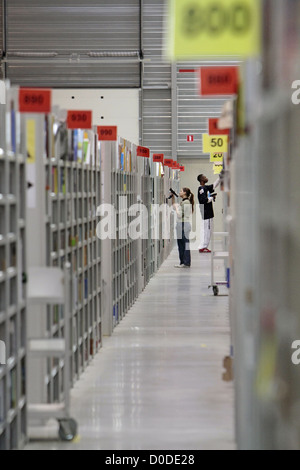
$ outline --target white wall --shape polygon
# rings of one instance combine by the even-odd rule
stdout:
[[[181,173],[181,187],[189,187],[194,194],[197,207],[196,208],[199,212],[199,206],[197,197],[199,184],[197,180],[197,176],[202,173],[202,174],[206,175],[209,180],[209,184],[213,184],[217,177],[217,176],[213,174],[213,164],[209,160],[199,159],[200,160],[192,159],[183,159],[178,161],[181,165],[185,166],[185,172]],[[223,231],[223,215],[222,211],[223,207],[223,194],[220,190],[220,185],[216,191],[218,194],[214,208],[215,217],[214,222],[214,231]]]
[[[53,105],[58,105],[60,108],[70,110],[93,110],[93,125],[118,125],[118,135],[126,139],[135,144],[139,145],[139,90],[105,89],[53,89]]]

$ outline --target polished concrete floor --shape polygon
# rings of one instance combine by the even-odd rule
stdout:
[[[222,381],[223,359],[230,352],[230,339],[228,305],[228,295],[214,296],[208,288],[210,281],[210,255],[192,252],[192,269],[174,269],[178,261],[176,248],[110,338],[104,338],[103,348],[83,375],[72,392],[72,416],[79,422],[79,434],[74,443],[64,443],[56,441],[32,442],[25,448],[29,450],[42,449],[83,450],[228,450],[235,449],[234,428],[234,397],[233,384]],[[217,265],[216,269],[222,275],[222,265]],[[220,294],[227,294],[226,289],[222,287]]]

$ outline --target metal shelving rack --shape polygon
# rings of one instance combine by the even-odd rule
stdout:
[[[0,104],[0,247],[0,340],[5,342],[6,348],[6,365],[0,365],[0,450],[18,449],[24,445],[26,436],[26,386],[25,382],[26,366],[26,291],[24,282],[26,273],[26,259],[24,247],[26,242],[25,211],[26,189],[25,180],[25,159],[20,153],[20,120],[17,111],[15,90],[11,89],[6,92],[6,104]],[[5,85],[1,82],[1,88]]]
[[[72,325],[72,345],[71,368],[73,380],[77,379],[100,347],[102,342],[101,319],[101,261],[100,242],[96,235],[97,216],[96,212],[100,202],[100,193],[101,177],[100,166],[95,161],[96,154],[92,153],[92,163],[79,162],[75,156],[70,154],[68,158],[76,158],[76,161],[59,160],[57,156],[50,158],[45,162],[48,212],[47,229],[47,265],[50,266],[63,268],[65,262],[69,262],[72,267],[73,276],[72,289],[73,310]],[[55,306],[49,314],[53,324],[48,326],[52,334],[60,334],[59,330],[63,328],[59,318],[59,309]],[[95,148],[95,134],[87,131],[91,148]],[[48,370],[48,380],[51,376],[52,371]],[[73,131],[68,131],[70,135]]]
[[[71,301],[70,336],[69,346],[70,375],[71,385],[78,379],[102,344],[102,328],[101,241],[96,237],[97,214],[101,193],[101,173],[97,134],[90,130],[81,130],[82,149],[73,141],[79,142],[78,130],[67,130],[60,110],[54,110],[52,115],[24,114],[22,118],[22,129],[24,145],[27,139],[28,122],[34,127],[36,157],[33,164],[27,164],[27,172],[35,190],[27,209],[28,228],[30,237],[27,245],[28,263],[30,267],[55,267],[64,269],[66,263],[70,263],[71,269],[70,295]],[[28,361],[28,395],[32,404],[55,404],[63,401],[65,359],[49,354],[49,358],[35,358]],[[50,339],[64,338],[66,327],[63,305],[45,305],[32,308],[29,329],[32,338],[43,337]]]
[[[236,429],[239,449],[272,450],[298,450],[300,445],[300,413],[299,402],[300,382],[299,367],[292,363],[292,342],[300,339],[299,302],[300,219],[299,214],[300,195],[298,182],[300,169],[298,153],[300,142],[299,128],[300,120],[300,106],[292,103],[292,83],[300,78],[299,47],[300,11],[298,2],[278,0],[263,2],[263,26],[264,36],[262,62],[253,60],[244,64],[242,71],[246,108],[246,133],[238,139],[238,146],[234,151],[230,165],[230,244],[231,272],[230,307],[233,327],[234,349],[234,369],[236,396]]]
[[[88,162],[75,153],[72,143],[75,131],[68,130],[69,147],[67,160],[59,160],[60,150],[53,153],[54,148],[50,146],[49,157],[45,163],[46,177],[48,215],[47,222],[47,265],[62,268],[67,261],[72,265],[72,322],[71,329],[72,333],[71,352],[71,375],[74,382],[79,377],[102,344],[101,313],[101,250],[100,242],[96,235],[97,217],[97,208],[100,204],[101,180],[101,175],[99,155],[97,147],[97,135],[91,131],[84,131],[85,139],[90,146],[90,161]],[[62,335],[63,323],[60,319],[59,308],[55,307],[49,311],[49,333],[53,335]],[[54,400],[53,390],[58,389],[51,382],[57,371],[48,366],[48,399]]]
[[[119,137],[117,142],[101,142],[102,186],[102,202],[115,208],[115,222],[116,238],[112,240],[108,238],[102,241],[102,258],[106,268],[103,274],[104,298],[104,335],[111,335],[114,329],[124,317],[129,309],[170,252],[173,246],[174,222],[172,226],[169,240],[155,240],[151,237],[155,219],[151,204],[163,204],[171,186],[178,191],[179,185],[179,177],[178,172],[166,169],[167,177],[158,177],[154,174],[155,168],[148,158],[137,157],[137,146],[124,139]],[[142,212],[139,214],[141,225],[140,230],[143,236],[133,241],[127,231],[133,219],[127,211],[133,205],[141,204],[147,208],[147,213]],[[156,189],[157,183],[159,187],[159,193]]]
[[[129,309],[133,304],[138,295],[137,254],[137,241],[131,239],[128,235],[128,228],[131,220],[128,213],[128,209],[137,202],[136,165],[136,147],[125,139],[119,138],[118,145],[118,161],[113,164],[111,172],[111,196],[112,194],[111,202],[116,211],[116,239],[112,240],[112,265],[113,327],[115,327],[124,317]]]
[[[147,174],[150,170],[148,161],[144,162],[141,162],[145,164],[145,174],[143,174],[141,178],[142,190],[141,195],[142,201],[144,205],[147,209],[147,213],[144,214],[143,221],[142,257],[142,270],[144,281],[144,287],[147,285],[154,272],[154,264],[155,260],[154,253],[154,242],[151,237],[152,225],[151,208],[151,204],[154,203],[154,192],[153,187],[154,183],[154,179],[151,175]]]

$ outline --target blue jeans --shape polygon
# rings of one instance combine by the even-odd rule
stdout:
[[[191,258],[189,241],[189,237],[191,230],[191,224],[186,222],[178,222],[176,228],[178,248],[179,252],[180,264],[185,264],[183,265],[190,266],[191,264]]]

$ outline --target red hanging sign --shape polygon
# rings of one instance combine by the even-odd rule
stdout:
[[[168,167],[172,167],[173,163],[173,160],[171,159],[165,159],[164,161],[164,165]]]
[[[181,172],[184,172],[185,170],[185,166],[180,166],[179,168]]]
[[[194,142],[194,136],[192,135],[188,135],[187,138],[187,142]]]
[[[79,111],[68,111],[67,120],[67,125],[68,129],[91,129],[92,127],[92,111],[89,111],[81,110]]]
[[[48,89],[20,88],[19,93],[19,111],[22,113],[44,113],[46,114],[51,112],[52,100],[52,90]]]
[[[230,95],[238,93],[238,88],[239,78],[238,67],[234,66],[227,66],[223,67],[202,67],[200,70],[200,95],[204,96],[213,95]]]
[[[117,141],[117,126],[98,126],[97,128],[97,132],[99,141]]]
[[[145,147],[139,146],[137,148],[137,157],[151,158],[150,157],[150,149]]]
[[[164,162],[164,154],[153,154],[153,162],[162,163]]]
[[[212,135],[230,135],[230,129],[218,129],[218,123],[219,119],[217,118],[213,118],[209,119],[209,134]]]

